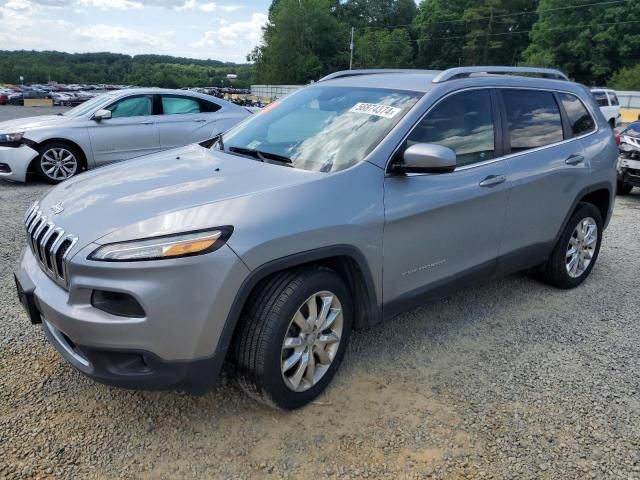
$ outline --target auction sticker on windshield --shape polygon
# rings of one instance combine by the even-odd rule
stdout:
[[[348,111],[355,113],[361,113],[383,117],[388,118],[392,118],[399,113],[401,109],[381,104],[361,103],[357,103]]]

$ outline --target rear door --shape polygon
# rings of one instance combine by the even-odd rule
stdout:
[[[158,125],[161,147],[165,149],[202,141],[210,138],[220,131],[217,124],[218,112],[221,108],[217,103],[191,96],[170,94],[161,94],[160,99],[160,114],[155,118]]]
[[[383,294],[385,303],[402,302],[455,283],[461,285],[479,277],[489,276],[495,268],[501,239],[510,187],[508,164],[501,156],[502,144],[499,113],[495,97],[489,89],[474,89],[450,94],[439,101],[414,128],[398,152],[400,156],[405,148],[416,143],[439,144],[453,149],[457,155],[458,166],[452,173],[388,175],[385,179],[384,267]]]
[[[117,100],[105,109],[112,111],[112,118],[103,120],[99,122],[92,121],[88,128],[94,159],[97,166],[131,158],[158,151],[160,146],[158,131],[154,121],[153,110],[153,95],[134,95]]]
[[[582,102],[576,95],[543,90],[513,89],[500,89],[505,123],[505,137],[513,187],[507,212],[499,266],[500,273],[518,270],[545,259],[553,247],[557,236],[572,205],[590,172],[589,162],[585,156],[580,138],[595,130],[595,122]]]

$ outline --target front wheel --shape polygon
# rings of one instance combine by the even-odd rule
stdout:
[[[603,226],[600,210],[591,204],[585,203],[580,205],[576,212],[571,217],[559,239],[545,267],[544,280],[558,288],[567,289],[576,287],[582,283],[589,275],[596,262],[600,249]]]
[[[56,184],[68,179],[80,172],[81,160],[80,152],[74,147],[65,143],[49,143],[39,149],[39,155],[35,162],[35,168],[36,172],[41,179],[47,183]]]
[[[254,292],[243,313],[238,331],[234,340],[234,359],[237,379],[243,390],[260,402],[282,409],[294,409],[303,406],[318,397],[330,382],[342,361],[349,340],[352,324],[352,305],[349,291],[342,278],[333,271],[316,267],[287,271],[275,275],[265,282]]]

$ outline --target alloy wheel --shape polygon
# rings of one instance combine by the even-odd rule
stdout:
[[[41,164],[42,170],[46,176],[56,181],[62,181],[74,175],[78,168],[78,163],[77,159],[73,153],[65,148],[61,147],[55,147],[45,151],[41,157]]]
[[[321,291],[310,296],[298,309],[291,320],[282,345],[281,364],[281,373],[286,386],[291,390],[297,392],[305,391],[318,383],[330,367],[339,349],[344,323],[342,306],[338,298],[334,293],[327,291]]]
[[[581,220],[575,228],[569,240],[566,253],[566,270],[570,277],[577,278],[584,274],[591,263],[594,255],[598,239],[598,229],[596,221],[590,217],[586,217]]]

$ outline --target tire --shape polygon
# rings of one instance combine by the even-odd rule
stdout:
[[[38,149],[39,154],[35,161],[35,170],[39,178],[44,181],[51,184],[56,184],[68,179],[80,172],[82,167],[83,157],[82,153],[75,147],[69,144],[62,142],[52,142],[44,145]]]
[[[603,228],[603,223],[599,209],[591,204],[583,203],[578,206],[576,211],[569,220],[544,268],[543,280],[552,285],[562,289],[568,289],[577,287],[588,277],[596,262],[600,250]],[[581,240],[576,236],[579,225],[584,225],[583,221],[590,226],[595,224],[595,240],[589,242]],[[587,266],[583,269],[586,257],[581,257],[580,252],[583,247],[587,249],[591,257]],[[576,263],[569,263],[575,256],[569,257],[569,251],[571,247],[578,250]],[[571,267],[578,263],[574,271],[570,272]],[[570,239],[574,243],[578,245],[570,245]]]
[[[616,125],[615,119],[611,118],[608,122],[611,128],[614,129],[615,129]]]
[[[619,180],[617,182],[616,194],[619,195],[627,195],[632,191],[633,187],[633,186],[629,184],[625,184],[625,183]]]
[[[319,396],[330,382],[342,361],[350,336],[353,316],[352,303],[349,291],[345,283],[334,271],[316,267],[309,267],[298,270],[289,270],[276,274],[265,281],[254,291],[243,312],[233,346],[234,375],[244,391],[256,400],[273,407],[289,410],[304,406]],[[311,322],[304,322],[305,317],[313,317],[308,307],[312,303],[316,303],[319,315],[323,311],[320,306],[330,296],[332,301],[327,320],[333,318],[331,325],[323,330],[311,331]],[[315,376],[304,364],[305,357],[313,361]],[[285,340],[290,344],[297,341],[302,344],[287,349],[284,345]],[[310,330],[307,334],[298,326],[302,323]],[[330,338],[334,341],[321,343]],[[335,342],[335,334],[340,340]],[[340,313],[334,313],[340,307]],[[302,370],[303,376],[297,375]]]

